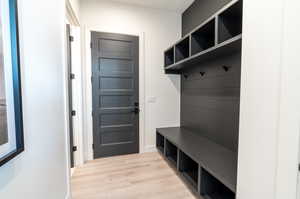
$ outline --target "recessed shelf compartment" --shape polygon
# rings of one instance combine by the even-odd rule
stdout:
[[[165,67],[170,65],[174,64],[174,47],[170,48],[169,50],[165,51]]]
[[[243,11],[242,0],[232,0],[229,4],[224,7],[209,18],[204,23],[199,25],[199,27],[192,31],[188,34],[176,44],[170,48],[172,49],[175,48],[175,61],[165,64],[165,72],[168,74],[181,74],[183,69],[192,65],[198,65],[210,59],[216,59],[221,56],[227,56],[238,51],[241,52],[242,28],[242,17]]]
[[[224,185],[214,177],[208,172],[204,169],[202,167],[201,172],[200,195],[206,199],[235,199],[235,193],[233,192]]]
[[[206,50],[192,56],[181,62],[166,67],[166,72],[171,73],[175,73],[180,74],[180,71],[185,68],[190,67],[197,64],[200,64],[208,60],[215,59],[219,57],[229,55],[236,52],[241,52],[242,35],[238,35],[238,36],[224,42]]]
[[[187,155],[184,152],[180,151],[180,157],[179,170],[187,180],[189,182],[190,182],[193,187],[197,190],[198,184],[199,170],[199,166],[197,162],[196,162]]]
[[[242,1],[239,1],[233,5],[226,10],[218,16],[218,43],[221,43],[238,35],[242,33]]]
[[[167,140],[166,141],[166,154],[165,154],[167,158],[173,165],[173,166],[177,167],[178,154],[177,147],[173,144]]]
[[[164,153],[164,146],[165,148],[164,143],[164,138],[161,134],[157,133],[156,136],[156,145],[158,150],[162,153]]]
[[[201,27],[193,33],[192,32],[191,39],[191,54],[194,55],[198,53],[208,49],[214,46],[215,44],[215,18],[203,26]]]
[[[178,62],[189,57],[190,55],[189,50],[190,52],[190,44],[189,37],[187,37],[185,38],[177,44],[176,43],[175,50],[175,62]]]

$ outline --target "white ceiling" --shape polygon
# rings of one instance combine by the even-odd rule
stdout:
[[[123,3],[136,5],[140,6],[153,8],[166,9],[166,10],[182,12],[190,6],[194,1],[195,0],[109,0],[107,1],[111,1]]]

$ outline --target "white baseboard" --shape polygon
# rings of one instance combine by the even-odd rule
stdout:
[[[75,171],[75,168],[71,168],[71,173],[70,171],[71,177],[72,177]]]
[[[71,196],[70,192],[69,194],[68,192],[65,198],[66,199],[72,199]]]
[[[149,146],[145,146],[145,148],[143,152],[145,153],[152,152],[157,152],[156,146],[155,145],[151,145]]]

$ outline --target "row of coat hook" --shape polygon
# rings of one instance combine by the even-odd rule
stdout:
[[[222,66],[223,70],[226,72],[228,72],[229,71],[231,67],[229,66]],[[207,72],[201,71],[199,72],[201,76],[204,76],[206,73]],[[185,74],[183,74],[184,78],[186,78],[187,79],[189,75]]]

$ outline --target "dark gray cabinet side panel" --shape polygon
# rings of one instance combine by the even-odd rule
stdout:
[[[184,36],[206,20],[208,18],[228,3],[232,1],[233,0],[195,0],[195,1],[182,15],[182,36]]]
[[[189,71],[184,71],[181,79],[181,126],[190,129],[215,142],[231,150],[236,151],[238,150],[239,118],[240,94],[241,55],[241,53],[237,53],[230,56],[223,57],[209,62],[203,63],[199,66],[190,67]]]

